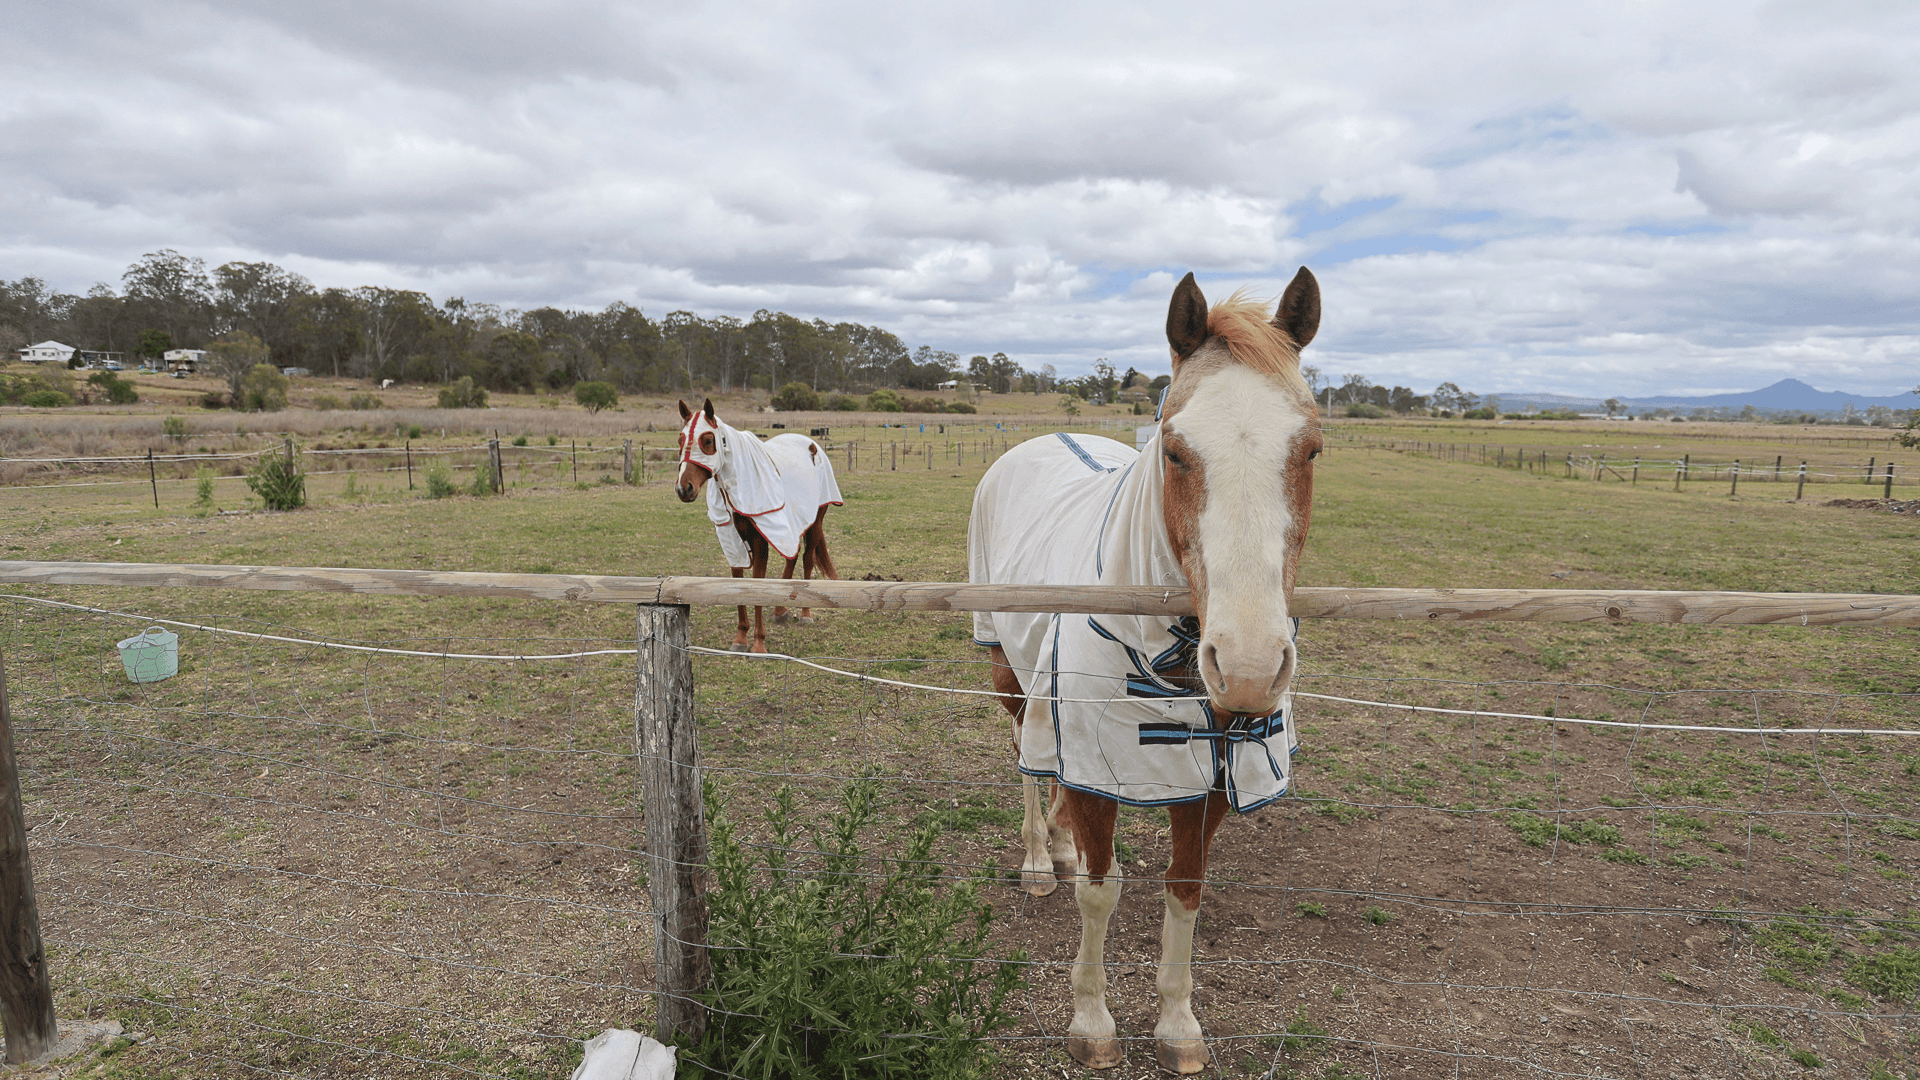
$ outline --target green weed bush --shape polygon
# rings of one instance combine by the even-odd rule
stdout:
[[[453,481],[449,470],[444,464],[436,463],[428,468],[426,474],[426,486],[428,497],[432,499],[446,498],[458,494],[458,488]]]
[[[930,858],[939,825],[919,829],[897,862],[863,856],[860,836],[875,816],[880,784],[865,777],[846,784],[828,826],[812,835],[819,862],[807,866],[788,856],[798,841],[792,789],[782,787],[766,816],[770,835],[748,846],[725,815],[713,786],[706,788],[713,887],[709,893],[712,984],[704,999],[712,1011],[704,1040],[691,1052],[683,1050],[681,1067],[687,1075],[812,1078],[950,1078],[979,1076],[988,1066],[984,1038],[1013,1021],[1004,1002],[1020,985],[1024,953],[999,963],[985,957],[992,914],[975,881],[941,882],[941,868]]]
[[[246,483],[270,510],[291,510],[305,505],[307,500],[303,474],[299,468],[297,449],[291,461],[288,456],[276,450],[262,454],[248,473]]]

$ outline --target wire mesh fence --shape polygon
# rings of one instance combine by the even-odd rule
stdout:
[[[1734,687],[1667,691],[1579,683],[1372,678],[1316,664],[1309,646],[1295,703],[1301,741],[1291,798],[1224,825],[1214,846],[1195,944],[1196,1006],[1222,1076],[1470,1076],[1796,1075],[1813,1060],[1852,1075],[1913,1068],[1920,970],[1918,698],[1903,692],[1815,693]],[[60,1014],[115,1015],[189,1075],[565,1076],[583,1039],[607,1026],[649,1026],[652,939],[634,737],[632,640],[423,640],[317,643],[321,635],[242,619],[180,614],[180,674],[160,683],[130,684],[112,647],[145,622],[10,597],[0,609],[41,905]],[[1079,924],[1070,882],[1043,898],[1018,887],[1019,796],[1006,720],[981,664],[896,656],[794,660],[695,651],[696,712],[706,772],[747,844],[770,842],[763,812],[788,788],[802,829],[824,822],[848,781],[878,778],[881,810],[861,841],[876,857],[899,853],[917,830],[932,829],[944,878],[983,878],[997,914],[988,957],[1027,953],[1016,1024],[995,1036],[999,1075],[1051,1075],[1060,1068]],[[1125,809],[1116,841],[1126,880],[1107,952],[1111,1004],[1133,1052],[1118,1076],[1149,1074],[1168,827],[1164,810]],[[969,624],[955,617],[880,613],[869,620],[919,620],[928,638],[961,640]],[[818,864],[812,839],[791,844],[793,867]]]

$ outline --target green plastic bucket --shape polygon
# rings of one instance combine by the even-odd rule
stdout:
[[[178,661],[178,635],[155,625],[134,637],[119,641],[117,647],[129,679],[136,683],[160,681],[176,674]]]

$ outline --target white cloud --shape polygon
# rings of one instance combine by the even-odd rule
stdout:
[[[270,258],[323,284],[394,284],[497,302],[750,313],[759,307],[882,323],[912,341],[1083,371],[1095,356],[1163,370],[1162,316],[1171,281],[1193,268],[1214,296],[1250,281],[1274,292],[1308,260],[1325,286],[1325,320],[1312,362],[1391,383],[1629,395],[1756,386],[1787,375],[1870,394],[1910,388],[1920,324],[1920,198],[1912,181],[1920,154],[1920,18],[1909,4],[1469,5],[1236,5],[1183,14],[1158,6],[969,4],[942,7],[356,3],[313,5],[152,0],[35,6],[10,17],[16,49],[0,90],[0,278],[35,274],[75,292],[163,246],[219,261]]]

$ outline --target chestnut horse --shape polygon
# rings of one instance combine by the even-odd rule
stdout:
[[[1053,892],[1057,877],[1073,876],[1083,932],[1071,975],[1073,1010],[1067,1049],[1078,1062],[1099,1069],[1121,1064],[1125,1054],[1105,999],[1104,942],[1121,883],[1113,842],[1119,804],[1163,806],[1170,811],[1172,856],[1166,877],[1156,1048],[1159,1065],[1178,1073],[1199,1072],[1210,1059],[1192,1004],[1192,940],[1212,838],[1226,811],[1249,812],[1286,794],[1294,735],[1288,691],[1297,661],[1289,602],[1309,522],[1313,460],[1322,446],[1321,430],[1298,358],[1319,327],[1318,283],[1303,266],[1269,318],[1263,305],[1236,296],[1210,310],[1191,273],[1175,287],[1166,322],[1174,369],[1157,434],[1140,453],[1107,439],[1065,434],[1028,440],[995,462],[976,491],[969,532],[970,577],[974,582],[1155,585],[1190,592],[1195,616],[1077,616],[1011,613],[977,613],[975,641],[991,649],[994,685],[1014,721],[1025,801],[1023,881],[1034,896]]]
[[[709,515],[734,578],[750,567],[755,578],[766,577],[770,546],[786,560],[782,578],[791,578],[796,561],[803,560],[804,578],[810,580],[816,566],[829,578],[838,579],[823,530],[826,507],[843,503],[828,455],[810,438],[796,433],[782,434],[763,442],[751,432],[736,430],[717,418],[710,398],[698,412],[681,400],[680,464],[675,491],[681,502],[692,502],[706,484]],[[733,651],[766,653],[763,608],[754,607],[750,647],[747,608],[740,605]],[[812,623],[811,609],[802,608],[797,622]],[[787,622],[787,608],[775,607],[776,622]]]

